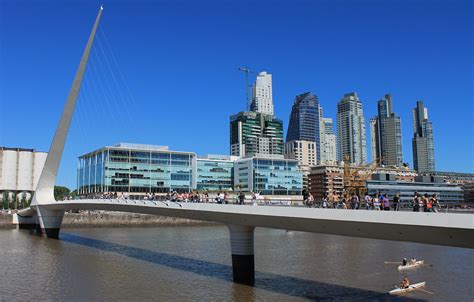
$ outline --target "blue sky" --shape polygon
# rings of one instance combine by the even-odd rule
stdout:
[[[346,92],[356,91],[362,100],[367,124],[376,111],[376,102],[387,92],[393,93],[394,111],[402,117],[403,160],[412,164],[411,138],[412,134],[411,111],[417,100],[423,100],[428,108],[434,129],[436,165],[438,170],[474,172],[473,87],[473,1],[435,1],[431,0],[399,1],[262,1],[104,1],[104,13],[80,97],[58,177],[59,184],[75,187],[77,156],[95,149],[123,141],[148,144],[169,145],[173,150],[193,151],[199,154],[229,154],[229,116],[245,108],[244,76],[236,68],[247,66],[256,71],[265,70],[273,74],[275,114],[284,121],[285,132],[294,96],[309,90],[318,95],[326,116],[335,119],[337,103]],[[98,9],[100,1],[35,1],[1,0],[0,9],[0,146],[33,148],[47,151]],[[367,131],[368,154],[370,154],[370,137]]]

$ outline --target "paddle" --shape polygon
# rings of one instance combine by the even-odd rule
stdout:
[[[384,264],[400,264],[403,262],[397,262],[385,261]]]
[[[416,290],[419,290],[425,292],[429,294],[434,294],[434,292],[428,291],[424,289],[420,288],[416,288]]]

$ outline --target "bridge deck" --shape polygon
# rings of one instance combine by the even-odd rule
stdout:
[[[159,201],[113,199],[83,199],[49,203],[41,205],[50,209],[79,210],[103,210],[128,212],[166,216],[237,225],[243,225],[291,230],[378,239],[402,241],[470,248],[474,248],[474,215],[468,214],[408,212],[352,210],[322,209],[284,206],[264,206],[228,205],[201,203],[182,203]]]

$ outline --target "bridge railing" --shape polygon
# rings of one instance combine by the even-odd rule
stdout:
[[[340,202],[327,202],[325,207],[323,201],[308,202],[286,199],[271,199],[260,196],[254,199],[245,198],[242,202],[236,197],[224,199],[217,197],[204,197],[183,199],[181,198],[169,198],[157,195],[152,197],[142,196],[139,199],[134,196],[124,196],[116,197],[112,195],[95,195],[93,196],[83,196],[74,199],[85,199],[112,200],[127,204],[160,205],[160,204],[169,206],[171,204],[180,205],[184,203],[200,203],[223,204],[237,204],[251,206],[280,206],[297,207],[318,208],[360,210],[375,210],[373,207],[367,208],[364,202],[355,205],[348,202],[344,205]],[[444,212],[461,209],[461,205],[447,202],[440,202],[440,206],[436,208],[436,212]],[[397,211],[412,211],[413,207],[411,202],[402,201],[398,204]],[[474,211],[470,205],[462,207],[467,211]],[[390,204],[390,211],[396,210],[392,201]]]

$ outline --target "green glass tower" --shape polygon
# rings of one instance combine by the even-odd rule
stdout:
[[[249,112],[241,112],[230,117],[230,151],[233,156],[247,157],[257,155],[278,155],[282,156],[284,147],[283,140],[283,122],[271,115],[251,111]]]

